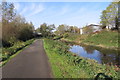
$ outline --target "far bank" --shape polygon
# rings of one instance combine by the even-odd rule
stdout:
[[[83,35],[71,33],[67,33],[63,34],[61,39],[60,40],[71,42],[73,42],[77,44],[81,44],[90,45],[98,47],[106,48],[109,49],[120,50],[119,44],[120,44],[119,38],[120,36],[118,32],[117,31],[113,31],[103,30],[102,31],[89,34],[83,34]]]

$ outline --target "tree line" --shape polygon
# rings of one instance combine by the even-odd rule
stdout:
[[[13,3],[2,2],[2,4],[0,6],[2,9],[2,20],[0,22],[2,25],[2,39],[1,37],[3,47],[9,47],[13,45],[14,45],[15,42],[20,41],[25,41],[34,37],[33,36],[34,27],[31,21],[30,23],[25,20],[25,18],[18,14],[16,11]]]
[[[119,18],[120,16],[118,15],[119,13],[119,9],[118,11],[120,4],[120,2],[112,2],[106,9],[102,11],[102,14],[100,18],[101,18],[100,24],[101,23],[102,24],[102,28],[106,28],[107,27],[109,29],[115,30],[119,30],[119,25],[120,27],[119,22]]]
[[[63,36],[65,33],[71,33],[80,34],[80,28],[79,28],[76,26],[71,26],[64,24],[63,24],[60,25],[56,28],[54,24],[48,25],[46,24],[48,23],[44,23],[42,24],[41,24],[39,28],[36,29],[36,32],[39,32],[43,35],[41,36],[48,37],[49,37],[57,35]]]

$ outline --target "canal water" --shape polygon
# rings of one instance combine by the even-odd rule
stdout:
[[[91,46],[85,45],[72,45],[69,51],[73,52],[74,53],[79,55],[79,56],[87,58],[96,60],[98,63],[103,64],[109,64],[118,65],[119,67],[120,63],[120,55],[119,57],[120,53],[119,54],[120,51],[116,50],[106,49],[98,47]]]

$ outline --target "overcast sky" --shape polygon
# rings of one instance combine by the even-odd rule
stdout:
[[[98,24],[100,20],[100,16],[102,11],[111,3],[109,2],[14,2],[15,8],[19,14],[20,14],[25,17],[27,21],[32,21],[36,29],[37,28],[41,25],[39,24],[41,24],[45,22],[45,23],[50,24],[55,24],[57,26],[61,24],[74,25],[80,27],[82,27],[86,25],[87,24],[94,23]]]

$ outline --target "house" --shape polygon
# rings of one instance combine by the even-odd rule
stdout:
[[[95,24],[90,24],[85,27],[89,27],[90,30],[84,31],[83,28],[80,28],[80,34],[82,35],[83,34],[87,34],[92,33],[97,31],[101,31],[103,29],[99,26],[101,25]]]
[[[103,29],[99,26],[101,25],[95,24],[91,24],[89,25],[88,26],[88,27],[92,27],[94,29],[93,32],[99,31]]]

